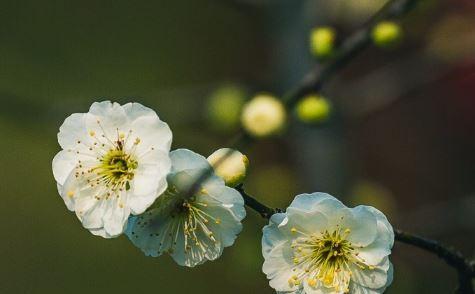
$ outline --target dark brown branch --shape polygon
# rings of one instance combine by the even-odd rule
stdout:
[[[283,210],[278,209],[274,209],[267,206],[261,203],[257,200],[245,192],[242,184],[241,184],[234,188],[239,192],[240,192],[244,199],[246,205],[254,210],[260,214],[263,218],[270,219],[270,218],[273,214],[281,212]]]
[[[472,280],[475,276],[475,265],[467,260],[460,251],[454,249],[444,245],[436,241],[415,235],[396,229],[394,231],[396,240],[400,242],[414,246],[435,254],[449,265],[457,270],[459,278],[459,286],[455,293],[473,294]]]

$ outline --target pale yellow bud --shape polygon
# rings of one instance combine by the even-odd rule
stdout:
[[[241,118],[241,121],[244,128],[250,135],[257,137],[264,137],[280,133],[284,129],[286,122],[286,111],[283,104],[279,100],[272,96],[267,94],[260,94],[255,97],[244,106]]]
[[[224,180],[227,186],[233,187],[241,183],[244,179],[246,175],[249,162],[247,157],[240,152],[229,148],[222,148],[217,150],[207,158],[208,162],[213,166],[216,174]]]

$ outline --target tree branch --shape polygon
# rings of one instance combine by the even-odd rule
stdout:
[[[257,200],[251,196],[246,193],[243,188],[243,184],[240,184],[234,188],[241,194],[244,199],[246,205],[254,210],[259,213],[262,217],[266,219],[270,219],[271,216],[276,213],[282,212],[282,210],[277,208],[276,209],[272,208],[269,207],[261,203]]]
[[[472,294],[474,293],[472,285],[472,279],[475,278],[475,265],[463,256],[461,252],[442,244],[437,241],[411,234],[398,229],[394,230],[396,240],[400,242],[414,246],[437,255],[438,257],[442,259],[450,266],[457,270],[459,278],[459,286],[455,293]]]
[[[463,256],[461,252],[440,243],[440,242],[422,237],[403,231],[399,229],[395,229],[394,232],[396,241],[414,246],[436,255],[457,271],[459,278],[459,286],[455,293],[466,294],[473,294],[472,279],[475,278],[475,265]],[[236,187],[236,189],[243,197],[246,205],[260,214],[263,218],[268,219],[275,213],[283,212],[283,210],[276,208],[271,208],[260,202],[245,192],[242,184]]]

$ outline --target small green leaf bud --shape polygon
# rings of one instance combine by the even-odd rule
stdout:
[[[249,163],[248,158],[240,152],[236,150],[228,148],[222,148],[217,150],[207,158],[208,162],[212,165],[214,169],[216,174],[224,180],[227,186],[234,187],[241,183],[246,176],[247,170]]]
[[[280,133],[285,128],[286,122],[286,111],[282,102],[273,96],[268,94],[259,94],[244,105],[241,120],[243,127],[250,135],[257,137],[264,137],[274,135]]]
[[[329,56],[333,53],[334,48],[335,36],[335,30],[330,27],[317,27],[312,30],[310,37],[310,47],[311,53],[315,56],[319,58],[325,58]]]
[[[298,118],[302,121],[308,123],[318,123],[327,120],[331,113],[331,105],[329,101],[323,97],[315,94],[312,94],[305,97],[297,104],[296,109],[296,113]]]
[[[376,25],[372,30],[371,36],[373,41],[376,46],[383,48],[388,48],[393,47],[398,44],[401,39],[403,34],[402,29],[399,24],[389,21],[383,21]]]
[[[240,114],[245,101],[246,94],[244,89],[238,86],[232,85],[227,85],[219,88],[211,94],[208,100],[206,111],[206,115],[209,125],[215,130],[223,132],[228,132],[236,129],[239,125]]]

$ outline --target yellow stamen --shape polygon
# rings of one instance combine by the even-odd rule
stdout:
[[[317,282],[317,280],[313,278],[309,278],[307,282],[309,286],[314,287],[316,286]]]

